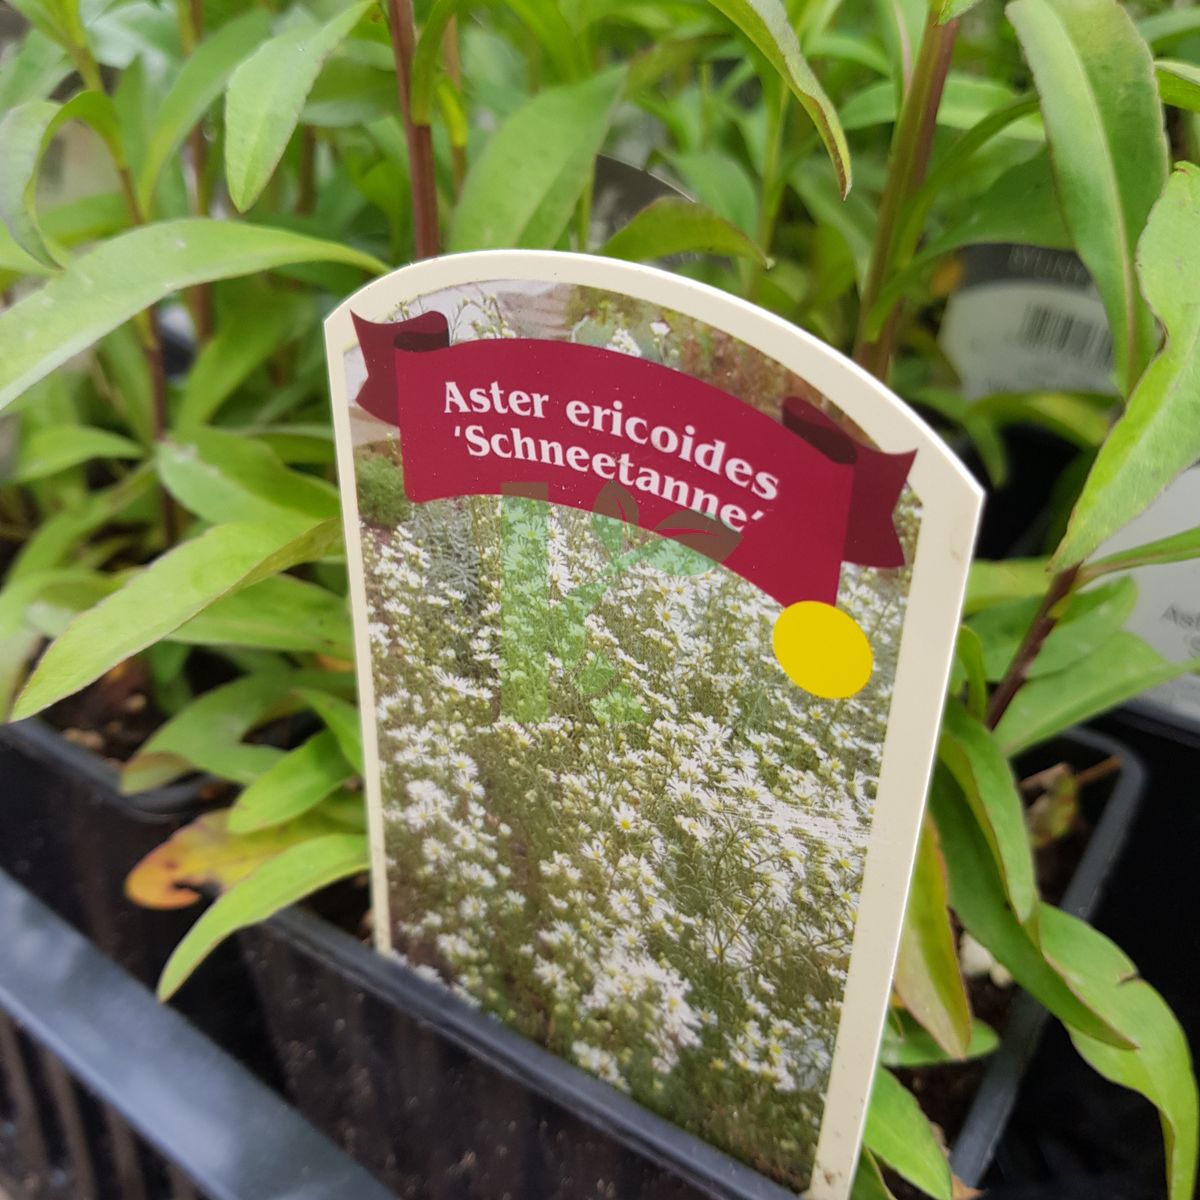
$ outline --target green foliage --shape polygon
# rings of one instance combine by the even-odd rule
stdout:
[[[1200,167],[1182,163],[1175,171],[1142,236],[1137,257],[1144,293],[1167,329],[1167,342],[1129,397],[1124,414],[1101,449],[1071,517],[1067,532],[1055,555],[1057,562],[1070,565],[1090,555],[1104,540],[1142,512],[1174,477],[1200,457],[1200,308],[1193,285],[1200,266],[1200,243],[1195,236],[1200,220]]]
[[[1151,356],[1156,339],[1153,318],[1138,289],[1134,258],[1138,240],[1167,176],[1167,155],[1162,116],[1150,52],[1124,8],[1114,0],[1014,0],[1007,10],[1021,40],[1037,84],[1063,211],[1079,254],[1091,272],[1105,304],[1113,335],[1117,375],[1127,387],[1135,382]]]
[[[0,562],[0,711],[24,717],[139,656],[164,720],[121,773],[131,792],[202,772],[243,791],[230,811],[201,819],[139,877],[147,902],[177,894],[161,869],[178,856],[196,884],[226,890],[175,955],[162,982],[167,995],[227,933],[366,865],[358,775],[362,764],[319,323],[321,314],[371,276],[414,256],[414,193],[423,197],[448,248],[563,247],[645,261],[680,255],[679,271],[757,302],[846,351],[882,338],[887,352],[864,362],[976,447],[996,482],[1020,474],[1001,437],[1011,425],[1035,425],[1082,451],[1076,479],[1062,482],[1055,555],[973,565],[932,803],[918,858],[881,1062],[931,1068],[990,1052],[997,1039],[969,1013],[956,941],[960,924],[1064,1023],[1080,1052],[1102,1074],[1149,1097],[1162,1114],[1170,1200],[1190,1195],[1196,1162],[1196,1095],[1185,1043],[1167,1008],[1111,943],[1040,901],[1013,755],[1200,663],[1171,664],[1122,628],[1135,599],[1127,569],[1200,558],[1200,529],[1100,558],[1101,547],[1200,455],[1197,364],[1200,188],[1197,154],[1200,18],[1194,9],[1107,0],[1014,0],[1007,12],[958,0],[796,5],[756,0],[421,5],[409,98],[415,125],[429,131],[431,162],[410,162],[384,8],[366,3],[207,5],[201,34],[164,9],[18,0],[32,27],[0,66],[0,405],[14,429],[11,455],[0,454]],[[1120,399],[1042,390],[970,400],[930,340],[965,246],[1008,241],[1076,250],[1092,273],[1112,325]],[[873,1099],[856,1200],[883,1200],[885,1165],[934,1197],[950,1194],[944,1156],[912,1097],[884,1070]],[[616,230],[593,221],[593,176],[602,150],[668,177],[693,197],[657,200]],[[359,510],[380,531],[394,531],[412,516],[392,450],[358,461]],[[528,643],[561,636],[583,707],[613,669],[570,637],[601,596],[584,587]],[[709,563],[671,541],[631,547],[620,520],[595,525],[613,575],[643,559],[679,575]],[[77,191],[56,194],[52,155],[81,129],[104,166]],[[158,331],[187,310],[197,353],[178,378],[164,372]],[[533,674],[516,702],[535,714],[551,683]],[[227,682],[193,695],[201,655]],[[625,716],[626,694],[595,701]]]
[[[367,455],[360,459],[356,476],[360,517],[366,521],[387,528],[393,527],[405,519],[412,506],[404,490],[402,477],[397,471],[389,458],[379,455]]]
[[[212,950],[236,931],[265,920],[297,900],[343,878],[364,872],[368,866],[367,839],[360,834],[332,833],[310,838],[290,847],[263,863],[248,877],[233,885],[203,914],[173,952],[158,983],[159,998],[168,999]]]

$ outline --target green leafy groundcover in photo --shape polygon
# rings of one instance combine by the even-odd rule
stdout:
[[[530,500],[474,497],[407,505],[395,441],[360,446],[356,460],[365,556],[394,944],[416,969],[640,1101],[789,1186],[803,1189],[810,1177],[847,971],[910,572],[845,567],[839,601],[866,629],[876,651],[876,671],[866,690],[847,702],[820,701],[790,684],[771,652],[771,628],[780,606],[756,587],[683,546],[608,518]],[[539,719],[512,719],[541,685],[529,646],[547,648],[549,703]],[[504,585],[526,580],[540,565],[548,578],[549,603],[514,602]],[[628,328],[608,326],[592,306],[585,328],[615,349],[638,350]],[[702,353],[708,375],[733,372],[748,348],[723,343]],[[908,494],[897,519],[910,542],[917,518]]]

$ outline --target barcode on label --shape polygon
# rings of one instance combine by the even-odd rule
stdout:
[[[1031,305],[1024,313],[1019,336],[1024,345],[1034,348],[1048,348],[1088,363],[1107,367],[1111,366],[1113,345],[1110,331],[1102,324],[1043,305]]]

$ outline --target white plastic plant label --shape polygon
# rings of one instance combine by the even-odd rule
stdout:
[[[1125,627],[1145,640],[1168,660],[1176,663],[1200,658],[1200,561],[1194,560],[1143,567],[1130,572],[1136,581],[1138,592],[1136,604]],[[1099,557],[1140,546],[1193,529],[1200,520],[1200,465],[1182,474],[1149,509],[1096,552]],[[1161,719],[1200,731],[1200,675],[1185,674],[1149,690],[1134,705]]]
[[[602,1082],[629,1129],[648,1111],[778,1185],[823,1199],[846,1197],[857,1159],[979,508],[980,491],[933,432],[878,382],[817,340],[754,306],[661,270],[579,255],[504,250],[418,262],[364,288],[328,318],[327,337],[355,621],[379,946],[446,993],[445,1003],[478,1009]]]
[[[939,338],[942,349],[958,371],[968,400],[994,394],[1057,390],[1113,393],[1112,341],[1103,304],[1085,267],[1074,253],[1016,244],[990,244],[968,247],[961,256],[963,277],[948,301]]]

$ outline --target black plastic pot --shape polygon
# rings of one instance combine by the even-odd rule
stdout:
[[[180,1003],[215,1040],[288,1095],[307,1118],[400,1196],[447,1200],[618,1198],[622,1200],[691,1200],[703,1196],[756,1200],[781,1200],[790,1193],[471,1008],[308,912],[294,910],[242,935],[241,959],[227,946],[181,992]],[[193,913],[149,913],[128,904],[120,888],[128,868],[201,805],[194,787],[129,799],[118,794],[111,770],[41,725],[0,728],[0,867],[14,873],[110,955],[152,980]],[[1141,797],[1142,769],[1121,744],[1088,731],[1074,731],[1024,764],[1031,771],[1066,757],[1081,769],[1114,755],[1123,760],[1120,773],[1086,794],[1093,834],[1063,904],[1081,916],[1090,913]],[[1046,1018],[1025,996],[1017,999],[1003,1040],[956,1140],[952,1163],[968,1183],[983,1178]]]
[[[29,1200],[384,1200],[387,1192],[258,1080],[136,981],[4,872],[0,872],[0,1135],[0,1189]]]
[[[1064,759],[1081,771],[1116,756],[1122,764],[1119,773],[1083,792],[1084,816],[1093,829],[1087,847],[1059,905],[1067,912],[1086,920],[1095,912],[1142,803],[1146,785],[1146,770],[1141,760],[1126,745],[1094,730],[1079,728],[1024,757],[1019,765],[1023,772],[1033,773]],[[1015,1105],[1021,1084],[1039,1045],[1049,1014],[1030,994],[1021,991],[1014,1000],[1004,1035],[986,1070],[951,1154],[951,1168],[965,1182],[974,1187],[983,1183]]]
[[[310,1119],[405,1197],[460,1198],[543,1197],[550,1200],[612,1195],[628,1200],[705,1196],[754,1200],[791,1194],[571,1066],[310,914],[295,910],[242,936],[291,1095]],[[1028,757],[1022,765],[1032,772],[1064,759],[1083,770],[1115,755],[1122,763],[1120,771],[1084,794],[1091,839],[1063,900],[1065,909],[1083,917],[1092,911],[1142,797],[1143,768],[1121,744],[1087,730],[1077,730]],[[1006,1034],[992,1059],[953,1149],[952,1165],[968,1184],[983,1180],[1014,1103],[1021,1077],[1036,1048],[1047,1013],[1023,993],[1015,1000]]]

